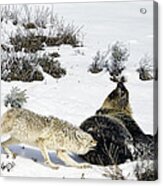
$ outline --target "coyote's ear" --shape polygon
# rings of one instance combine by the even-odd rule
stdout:
[[[125,108],[127,105],[129,101],[128,100],[128,92],[125,91],[124,93],[122,90],[121,95],[121,97],[119,103],[119,104],[121,108]]]
[[[75,134],[76,138],[80,141],[84,140],[83,139],[83,137],[79,131],[76,131]]]
[[[117,84],[117,88],[123,90],[121,91],[126,90],[127,90],[123,82],[118,82]]]
[[[117,85],[117,90],[119,98],[119,105],[121,108],[125,108],[126,107],[128,103],[129,95],[128,91],[122,82],[119,82]]]
[[[117,88],[116,88],[119,96],[122,97],[125,95],[128,97],[128,91],[122,82],[120,82],[117,84]]]

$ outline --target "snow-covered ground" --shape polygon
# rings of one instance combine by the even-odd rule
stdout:
[[[1,81],[1,115],[7,110],[3,102],[5,94],[9,93],[12,87],[16,86],[23,90],[26,89],[27,91],[28,100],[24,107],[43,115],[53,115],[70,122],[74,125],[78,126],[87,118],[94,114],[96,110],[100,107],[107,95],[115,88],[116,84],[109,80],[109,74],[105,72],[94,74],[88,72],[88,67],[92,62],[92,58],[98,49],[105,50],[110,42],[118,40],[127,42],[130,50],[130,57],[127,63],[127,68],[124,72],[128,80],[126,84],[130,94],[130,101],[133,111],[133,116],[141,128],[147,133],[153,134],[153,81],[144,81],[139,80],[136,70],[136,66],[138,66],[138,60],[146,53],[152,54],[153,48],[152,5],[152,1],[143,2],[117,3],[102,3],[98,4],[94,3],[70,4],[55,4],[54,9],[58,15],[62,16],[69,22],[74,21],[75,24],[84,26],[83,30],[85,34],[84,47],[78,48],[72,48],[71,46],[49,47],[46,48],[47,51],[59,51],[60,56],[59,60],[62,66],[66,68],[67,72],[66,76],[57,80],[44,73],[45,79],[39,82],[25,83],[16,81],[8,82]],[[9,172],[5,170],[1,172],[3,176],[55,177],[66,178],[105,178],[103,175],[104,171],[104,167],[94,165],[92,169],[79,169],[67,167],[55,157],[55,154],[51,152],[51,156],[52,160],[61,164],[59,170],[53,170],[41,164],[43,160],[40,152],[34,148],[25,146],[24,150],[19,146],[12,146],[13,151],[21,155],[14,160],[9,159],[2,153],[1,158],[1,162],[15,162],[16,166]],[[132,173],[134,169],[135,162],[130,162],[120,165],[126,176],[130,173],[128,179],[135,179]],[[146,14],[140,14],[140,8],[144,7],[148,10]],[[31,158],[38,159],[35,163]],[[73,156],[79,161],[79,157]]]

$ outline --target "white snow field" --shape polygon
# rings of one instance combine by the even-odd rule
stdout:
[[[147,1],[139,2],[134,2],[82,3],[54,4],[54,10],[59,16],[63,16],[67,22],[74,22],[75,25],[83,25],[84,39],[84,47],[73,48],[70,46],[63,45],[59,47],[46,47],[45,51],[59,51],[60,57],[58,58],[62,66],[66,68],[67,74],[63,77],[57,80],[44,72],[45,79],[42,81],[36,81],[28,83],[18,81],[6,82],[1,80],[1,115],[7,110],[3,101],[6,94],[9,93],[12,87],[17,86],[22,90],[26,89],[28,98],[27,102],[24,107],[42,115],[52,115],[68,121],[74,125],[78,126],[87,118],[93,115],[103,102],[106,97],[116,86],[109,78],[109,73],[103,72],[95,74],[88,72],[88,68],[92,61],[92,57],[96,54],[97,50],[106,50],[110,43],[118,40],[127,43],[130,51],[130,56],[127,63],[127,67],[123,74],[127,77],[126,87],[129,91],[130,97],[130,101],[133,111],[133,117],[145,133],[153,134],[153,81],[140,81],[136,70],[140,58],[146,53],[153,54],[153,21],[152,17],[153,13],[152,1]],[[2,176],[17,176],[40,177],[69,178],[95,178],[110,179],[104,176],[105,168],[100,166],[95,166],[91,169],[78,169],[70,167],[66,167],[61,161],[57,159],[54,153],[50,152],[51,159],[60,165],[60,170],[54,170],[43,165],[43,159],[39,150],[22,144],[22,145],[15,145],[10,148],[19,155],[15,160],[7,158],[2,150],[1,161],[5,163],[14,161],[15,165],[9,173],[6,169],[1,171]],[[134,175],[134,169],[136,162],[127,162],[120,166],[125,176],[129,179],[137,179]],[[140,13],[140,8],[146,8],[147,14]],[[78,157],[74,156],[77,161],[80,161]],[[32,160],[37,158],[37,162]],[[7,29],[10,29],[9,24]],[[2,141],[5,140],[3,136]]]

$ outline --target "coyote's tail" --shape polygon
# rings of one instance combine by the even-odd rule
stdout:
[[[8,112],[9,111],[5,112],[2,116],[0,120],[0,136],[1,136],[8,133],[12,130],[11,120],[9,119],[12,119],[8,116],[10,116],[8,113]]]
[[[4,115],[6,114],[3,114],[0,120],[0,136],[1,136],[5,133],[5,129],[4,118],[5,118]]]

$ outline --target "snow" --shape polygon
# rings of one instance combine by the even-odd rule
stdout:
[[[91,168],[84,169],[80,169],[71,167],[66,167],[61,161],[56,158],[54,154],[50,153],[50,156],[52,160],[59,164],[59,169],[55,170],[45,166],[43,163],[43,159],[39,151],[35,149],[25,148],[25,150],[22,150],[20,146],[19,149],[16,147],[12,147],[12,150],[14,150],[20,153],[21,156],[18,156],[16,159],[6,158],[6,155],[2,154],[1,156],[2,162],[6,165],[9,163],[13,163],[14,161],[14,167],[9,171],[6,170],[8,169],[1,170],[2,176],[17,176],[22,177],[20,176],[33,177],[44,177],[63,178],[61,179],[69,178],[73,178],[86,179],[90,178],[101,179],[112,179],[103,175],[103,174],[108,173],[107,172],[112,170],[112,166],[108,166],[106,167],[94,165],[93,164]],[[136,176],[135,178],[134,172],[137,162],[127,162],[124,164],[119,166],[122,171],[122,173],[127,179],[136,180]],[[37,157],[37,162],[34,161],[33,158],[31,159],[32,155],[33,156]],[[151,162],[147,162],[150,163],[151,165]]]
[[[73,22],[78,25],[84,25],[84,30],[85,36],[84,43],[84,47],[74,48],[70,46],[50,47],[45,48],[46,51],[58,51],[61,56],[58,58],[62,66],[66,68],[67,72],[66,76],[56,80],[44,72],[45,79],[40,82],[27,83],[18,81],[7,82],[1,81],[1,115],[8,109],[4,105],[3,101],[6,94],[9,93],[12,87],[16,86],[23,90],[26,89],[28,98],[27,102],[24,107],[42,115],[53,115],[70,122],[74,125],[78,126],[87,118],[93,115],[101,105],[108,94],[115,88],[116,84],[109,80],[109,74],[103,71],[97,74],[92,74],[87,70],[92,61],[92,57],[96,54],[97,50],[106,50],[109,43],[118,40],[128,42],[131,55],[127,64],[127,68],[124,73],[127,77],[128,81],[126,84],[130,94],[130,101],[133,111],[133,117],[137,122],[144,132],[153,134],[153,81],[142,81],[138,79],[138,74],[135,70],[138,64],[138,60],[146,53],[152,54],[153,48],[152,5],[152,1],[145,2],[105,3],[95,4],[97,3],[55,4],[54,9],[58,15],[62,16],[69,22]],[[26,149],[22,150],[22,145],[17,146],[12,146],[13,151],[20,155],[15,160],[7,159],[5,154],[2,151],[1,162],[9,162],[14,161],[16,165],[9,173],[5,170],[0,172],[4,176],[16,176],[39,177],[72,178],[81,178],[84,173],[84,178],[97,178],[107,179],[103,175],[104,167],[94,165],[92,169],[78,169],[64,166],[62,162],[56,158],[55,154],[51,152],[50,155],[53,161],[60,164],[59,170],[53,170],[43,165],[43,159],[39,150],[24,145]],[[120,166],[127,176],[130,173],[132,174],[127,179],[136,179],[132,173],[134,169],[135,162],[128,162]],[[143,6],[148,10],[146,15],[140,14],[139,9]],[[30,158],[36,158],[38,162],[35,162]],[[3,42],[7,42],[5,35]],[[79,157],[73,156],[79,161]],[[15,31],[15,27],[10,29]],[[9,29],[10,24],[6,25]]]

